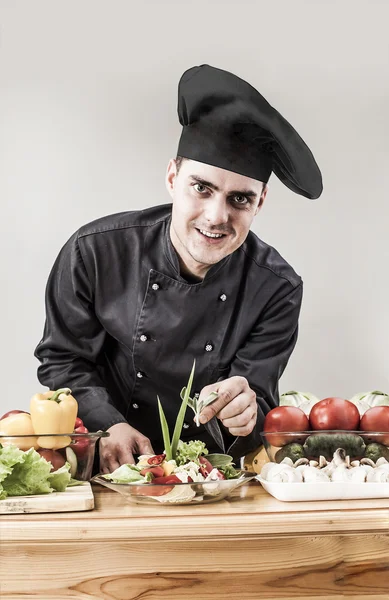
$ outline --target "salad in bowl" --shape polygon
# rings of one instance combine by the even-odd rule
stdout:
[[[139,503],[194,504],[217,501],[224,498],[241,485],[256,478],[256,473],[239,470],[234,467],[233,458],[225,454],[210,454],[204,443],[198,440],[183,442],[180,438],[187,406],[191,406],[197,418],[203,407],[217,399],[217,394],[213,393],[200,406],[197,398],[189,398],[193,380],[195,364],[194,363],[187,386],[181,393],[182,402],[171,439],[163,408],[158,397],[159,412],[165,451],[159,455],[141,455],[136,464],[124,464],[111,473],[95,475],[92,481],[117,491],[131,500]]]

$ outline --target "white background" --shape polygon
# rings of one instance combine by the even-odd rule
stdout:
[[[0,1],[0,83],[1,317],[1,412],[14,408],[28,409],[30,396],[41,388],[36,376],[38,363],[32,354],[42,334],[44,322],[44,293],[47,277],[61,246],[80,225],[106,214],[170,202],[163,180],[169,158],[175,155],[181,129],[176,114],[178,80],[186,68],[205,63],[234,72],[257,88],[293,125],[310,146],[323,172],[324,192],[320,200],[310,201],[294,194],[272,177],[268,198],[252,229],[262,238],[276,247],[304,278],[305,290],[298,344],[281,381],[281,393],[291,389],[310,391],[321,397],[332,395],[348,397],[359,391],[378,389],[389,392],[389,220],[388,197],[389,81],[388,2],[371,0],[197,1],[32,1]]]

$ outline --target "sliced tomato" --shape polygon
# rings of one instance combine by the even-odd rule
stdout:
[[[154,478],[163,477],[164,475],[164,470],[161,466],[157,466],[151,467],[152,466],[144,468],[140,471],[140,475],[144,476],[148,473],[152,473],[154,477]]]
[[[166,455],[165,454],[161,454],[159,455],[155,455],[147,459],[148,464],[152,465],[153,466],[157,466],[163,463],[166,457]]]
[[[143,496],[161,496],[167,494],[174,488],[170,486],[160,485],[146,484],[144,485],[134,486],[136,491],[136,495]]]
[[[203,470],[208,474],[212,471],[214,467],[212,465],[209,460],[202,456],[200,456],[199,459],[200,464],[202,467],[201,471],[202,471],[203,474]]]
[[[155,477],[152,483],[155,484],[167,484],[178,483],[182,483],[180,479],[176,476],[176,475],[172,474],[168,476],[165,476]]]

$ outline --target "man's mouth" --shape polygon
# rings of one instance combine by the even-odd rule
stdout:
[[[222,233],[218,233],[210,232],[206,230],[201,229],[197,229],[202,235],[208,238],[219,239],[223,237],[225,237],[226,234]]]

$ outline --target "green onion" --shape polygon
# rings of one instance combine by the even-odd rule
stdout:
[[[172,440],[171,449],[172,458],[175,459],[176,454],[179,440],[181,435],[183,425],[188,402],[190,396],[193,380],[195,368],[195,359],[192,368],[187,387],[186,387],[184,396],[178,416],[176,422]]]
[[[166,455],[166,460],[172,460],[172,450],[170,442],[170,437],[169,430],[166,418],[159,397],[157,396],[162,433],[163,435],[164,447]]]

